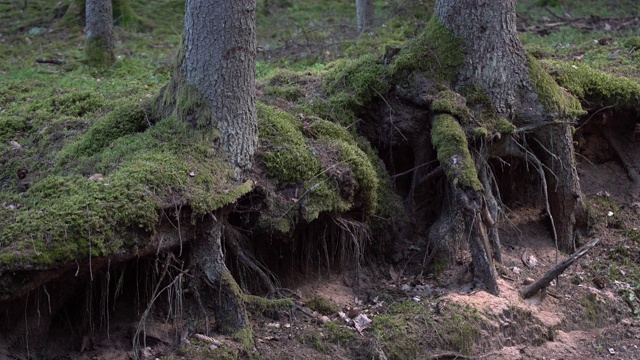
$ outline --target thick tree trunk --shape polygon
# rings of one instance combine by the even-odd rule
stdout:
[[[461,88],[468,85],[476,85],[488,95],[497,113],[502,116],[528,121],[542,121],[541,114],[545,113],[543,106],[536,101],[537,96],[532,90],[530,80],[526,53],[518,38],[516,24],[515,0],[492,1],[488,0],[438,0],[436,4],[435,16],[451,31],[464,42],[465,61],[459,70],[456,87]]]
[[[359,32],[362,32],[373,26],[374,14],[374,9],[373,5],[374,0],[356,0],[356,7],[357,27]]]
[[[256,49],[255,16],[256,0],[227,0],[211,1],[187,0],[184,31],[184,60],[181,71],[187,84],[195,88],[202,96],[210,111],[209,119],[199,119],[208,123],[200,123],[196,126],[216,129],[220,135],[215,147],[226,152],[239,177],[241,171],[251,168],[252,157],[257,147],[257,120],[255,106],[255,65]]]
[[[85,30],[86,34],[85,53],[85,57],[88,65],[93,66],[110,66],[115,62],[113,32],[112,17],[112,5],[111,0],[87,0],[86,5],[86,26]]]

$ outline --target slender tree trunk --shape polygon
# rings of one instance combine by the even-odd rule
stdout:
[[[374,0],[356,0],[356,7],[357,27],[359,32],[362,32],[373,26],[374,14]]]
[[[111,0],[87,0],[86,5],[86,26],[85,30],[86,34],[85,53],[86,62],[91,66],[111,66],[115,61],[112,16],[112,5]]]

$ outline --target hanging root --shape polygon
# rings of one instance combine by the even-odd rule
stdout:
[[[269,295],[277,295],[277,289],[279,286],[276,276],[268,269],[244,250],[242,244],[246,243],[245,239],[241,232],[232,226],[228,225],[225,228],[225,249],[233,256],[252,274],[257,277],[261,284],[262,288],[266,289]]]
[[[182,263],[179,268],[175,267],[174,263],[179,263],[170,252],[165,260],[155,286],[154,287],[145,310],[142,314],[133,338],[133,352],[136,359],[140,359],[141,350],[147,347],[146,342],[146,322],[155,303],[164,292],[168,293],[170,311],[168,316],[172,316],[174,321],[180,318],[182,314],[183,294],[182,288],[183,282],[183,277],[186,273],[182,268]],[[170,269],[179,269],[179,273],[168,284],[161,288],[164,282],[165,277],[171,277]]]
[[[367,224],[357,221],[340,217],[333,217],[332,219],[339,229],[339,242],[338,246],[340,246],[340,264],[345,265],[348,261],[352,261],[355,265],[355,286],[358,286],[360,281],[361,263],[364,259],[365,245],[371,241],[371,234],[369,226]]]

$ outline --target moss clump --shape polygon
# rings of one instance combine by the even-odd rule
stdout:
[[[530,77],[534,91],[538,94],[540,103],[549,111],[556,114],[560,118],[575,118],[586,113],[582,108],[580,102],[575,97],[563,90],[543,68],[537,60],[530,56],[528,59]]]
[[[481,338],[481,329],[482,321],[475,310],[453,304],[445,307],[442,315],[435,314],[431,308],[420,303],[412,302],[393,303],[385,313],[373,318],[372,331],[374,338],[380,343],[389,359],[410,359],[425,358],[436,349],[442,350],[455,351],[467,356],[473,355],[473,347]]]
[[[281,187],[291,186],[296,184],[300,184],[321,173],[322,169],[318,160],[313,154],[301,130],[301,124],[294,119],[290,114],[276,110],[259,103],[257,109],[259,124],[259,138],[261,142],[261,146],[264,150],[260,156],[269,175],[273,177]]]
[[[453,182],[454,186],[461,186],[470,188],[474,190],[481,190],[482,186],[478,178],[472,157],[468,149],[468,145],[464,131],[456,119],[449,115],[443,114],[435,117],[432,124],[431,136],[432,142],[438,153],[438,159],[441,165],[445,170],[448,179]]]
[[[330,300],[323,297],[316,296],[305,303],[311,309],[316,311],[321,314],[325,315],[329,315],[337,313],[340,309],[333,303]]]
[[[126,135],[138,133],[143,131],[149,127],[147,112],[148,110],[144,108],[138,103],[131,102],[122,105],[113,110],[99,120],[82,136],[78,140],[67,147],[59,153],[59,164],[64,164],[70,160],[80,157],[90,156],[100,152],[115,140]]]
[[[586,65],[578,63],[570,63],[548,60],[542,63],[553,76],[560,86],[565,87],[578,98],[602,104],[613,105],[619,108],[637,109],[640,105],[640,82],[631,79],[612,75],[600,72]]]
[[[305,93],[301,87],[297,85],[290,85],[288,86],[281,85],[277,86],[266,86],[262,87],[262,91],[266,96],[270,96],[282,99],[289,101],[294,102],[303,97],[304,97]]]
[[[158,225],[159,214],[167,198],[189,203],[196,213],[207,213],[234,201],[252,189],[252,182],[236,185],[228,183],[228,166],[223,160],[210,157],[209,145],[189,138],[181,123],[169,117],[146,131],[121,137],[100,149],[91,147],[92,154],[83,154],[75,143],[69,144],[77,151],[66,151],[77,155],[79,164],[92,164],[106,170],[101,181],[93,181],[82,175],[72,165],[55,167],[34,176],[31,187],[24,194],[0,193],[0,203],[12,204],[11,207],[0,206],[0,262],[7,266],[19,266],[23,264],[45,267],[87,257],[91,243],[91,256],[101,256],[144,245]]]
[[[473,138],[484,138],[489,136],[489,133],[487,129],[483,127],[476,127],[472,129],[470,133]]]
[[[442,25],[440,21],[436,16],[432,16],[424,30],[419,36],[408,42],[395,59],[392,65],[393,69],[393,73],[416,70],[421,70],[427,73],[429,78],[437,81],[446,82],[450,82],[454,80],[457,74],[459,67],[464,62],[464,56],[462,51],[463,45],[462,41],[454,36],[452,32]]]
[[[459,119],[463,123],[467,123],[471,117],[471,113],[469,109],[466,105],[466,99],[461,95],[451,90],[445,90],[447,91],[442,91],[432,97],[431,110],[437,113],[446,113],[454,116]]]
[[[352,142],[347,142],[340,140],[336,140],[332,142],[340,151],[340,161],[346,163],[353,172],[357,181],[356,186],[360,191],[365,202],[365,208],[372,214],[376,209],[378,197],[379,180],[374,167],[365,153]]]
[[[516,132],[517,129],[518,128],[506,119],[504,118],[500,118],[495,122],[494,126],[495,130],[501,134],[512,134]]]

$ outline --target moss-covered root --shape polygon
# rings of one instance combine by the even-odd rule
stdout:
[[[446,114],[442,114],[436,116],[433,120],[432,125],[431,136],[432,142],[438,153],[438,159],[445,172],[447,177],[452,183],[455,188],[459,186],[472,189],[477,191],[482,189],[482,185],[479,180],[473,160],[469,151],[466,136],[461,126],[453,116]]]
[[[465,234],[469,234],[469,240],[474,266],[474,278],[489,292],[496,295],[499,293],[492,256],[492,252],[489,242],[486,228],[483,222],[481,214],[483,209],[483,187],[478,177],[474,162],[469,151],[465,133],[460,125],[453,116],[444,114],[434,117],[431,130],[432,140],[438,154],[438,159],[445,172],[452,190],[454,209],[463,213],[465,228]]]

